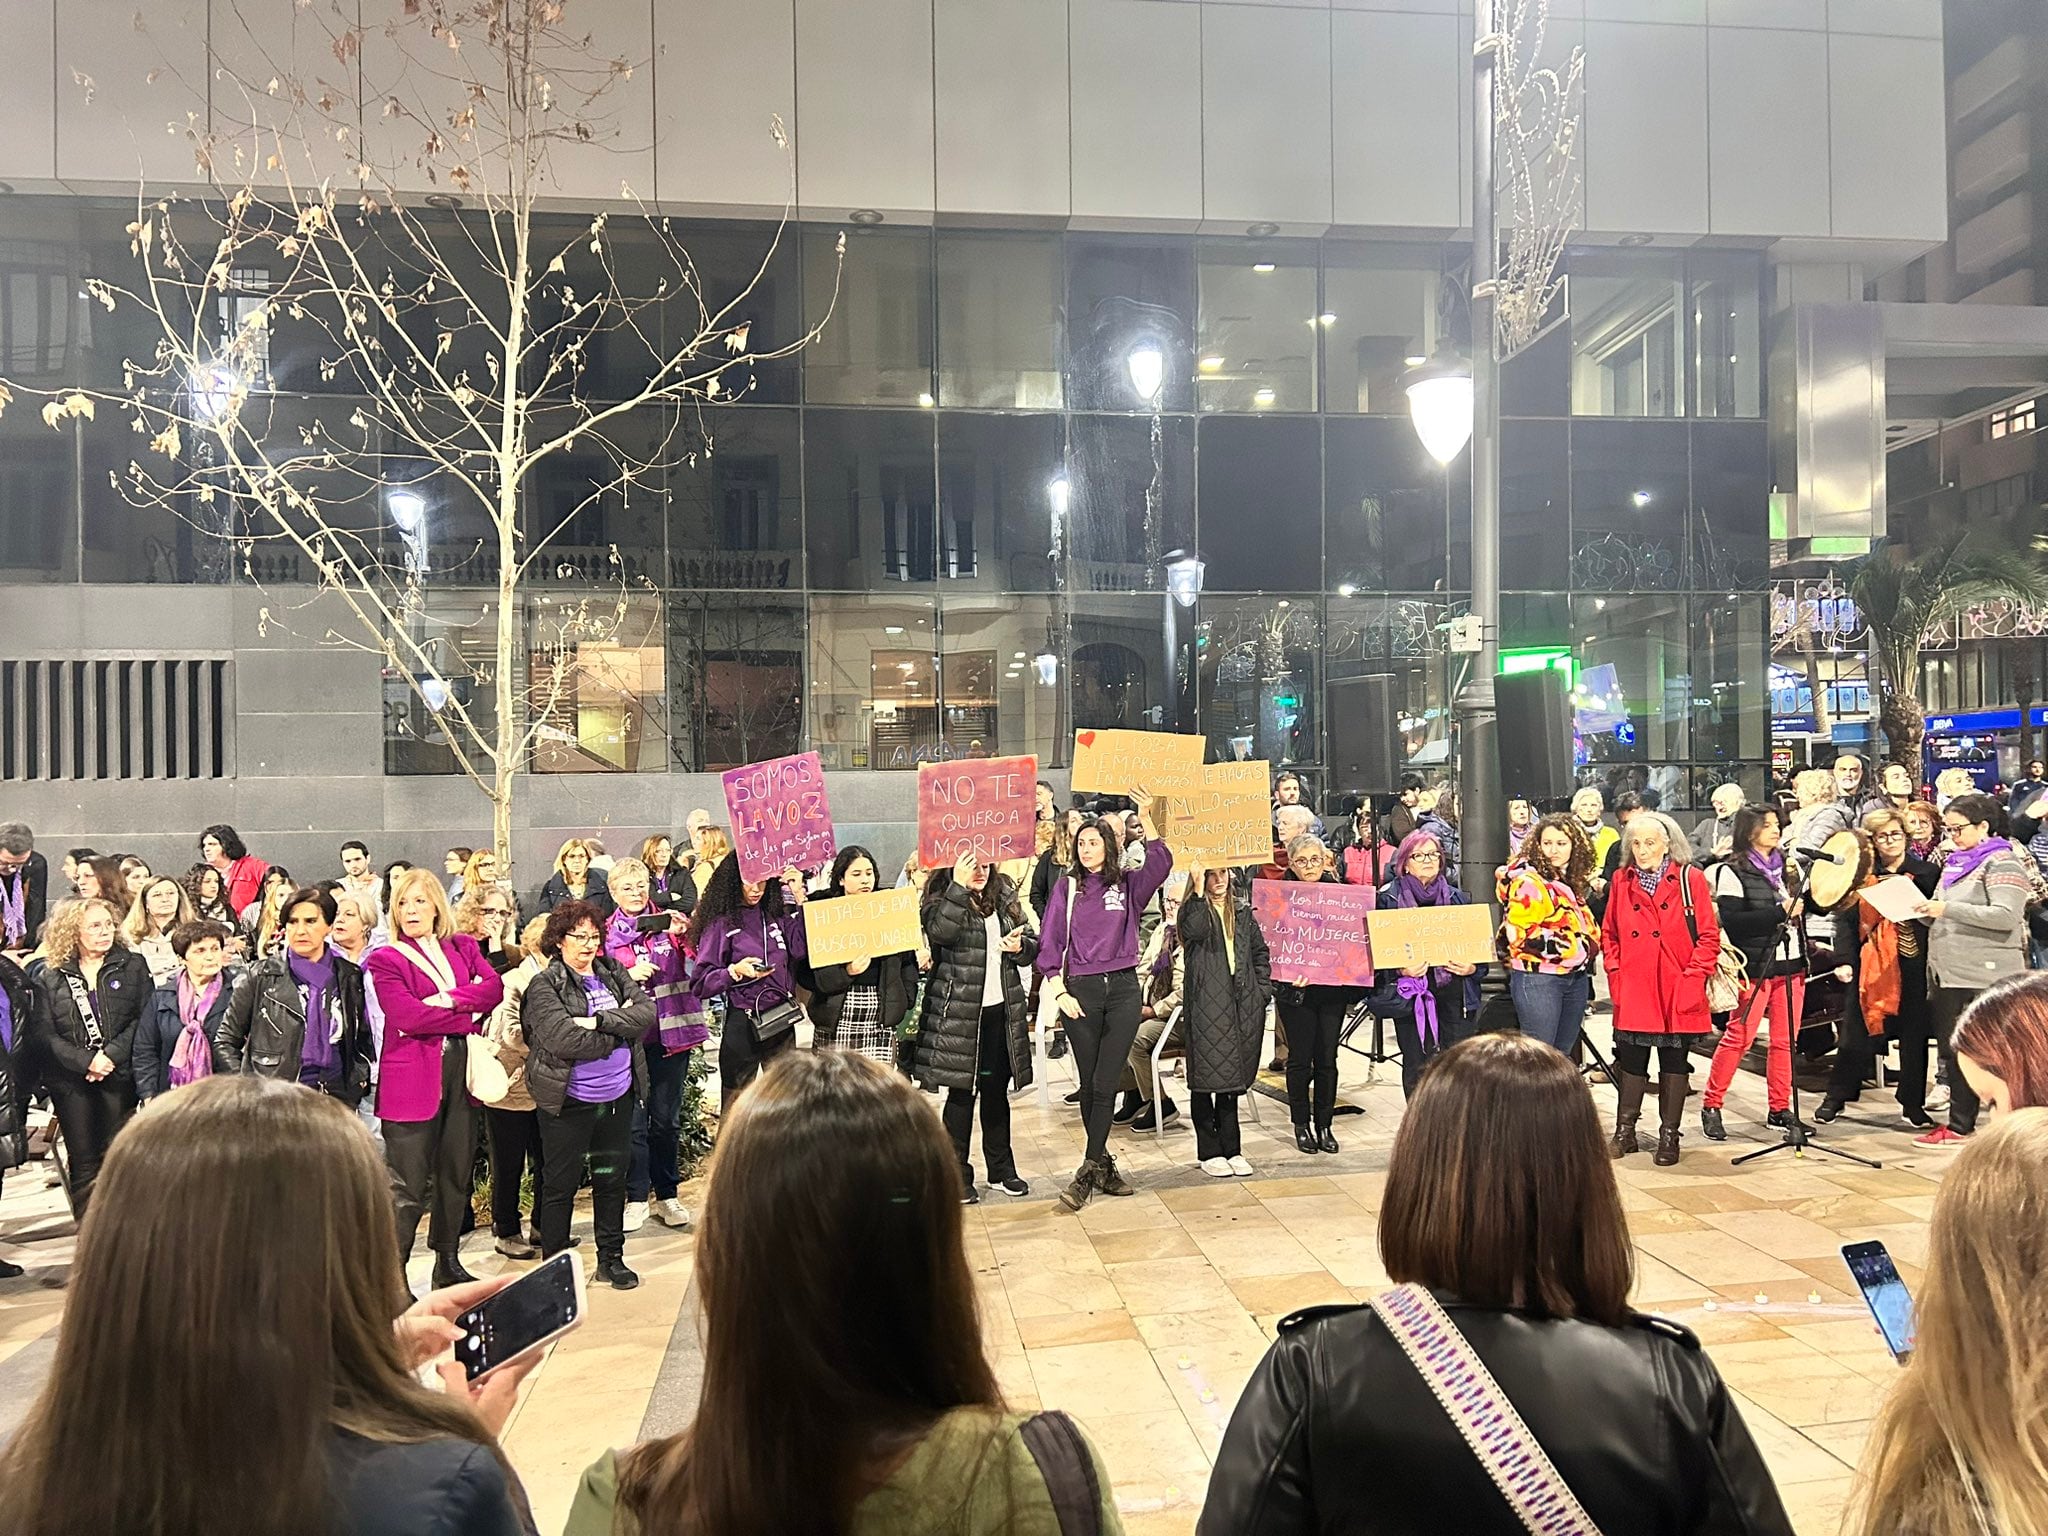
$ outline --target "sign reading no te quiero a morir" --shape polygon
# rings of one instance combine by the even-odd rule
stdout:
[[[954,864],[964,852],[988,864],[1035,855],[1037,759],[1033,755],[922,765],[917,776],[919,859],[927,869]]]

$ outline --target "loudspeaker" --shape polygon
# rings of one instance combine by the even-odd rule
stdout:
[[[1573,793],[1572,733],[1565,674],[1555,669],[1545,668],[1521,673],[1498,675],[1495,680],[1497,723],[1503,794],[1534,801],[1568,797]]]
[[[1332,792],[1390,791],[1395,787],[1394,734],[1391,699],[1391,675],[1381,674],[1329,680],[1325,689],[1330,759],[1330,787]]]

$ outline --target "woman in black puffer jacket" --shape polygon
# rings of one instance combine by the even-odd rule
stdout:
[[[1263,1042],[1266,1012],[1272,993],[1268,947],[1248,902],[1234,890],[1230,870],[1190,871],[1190,892],[1177,915],[1183,954],[1183,1031],[1186,1042],[1185,1069],[1200,1165],[1210,1176],[1249,1176],[1254,1170],[1242,1156],[1237,1113],[1239,1101],[1255,1080]]]
[[[915,1077],[926,1090],[948,1090],[942,1116],[961,1163],[964,1203],[980,1201],[968,1157],[975,1102],[979,1093],[984,1165],[990,1186],[1017,1197],[1028,1194],[1028,1184],[1018,1176],[1010,1142],[1009,1086],[1028,1086],[1034,1078],[1023,972],[1034,960],[1038,942],[1011,881],[965,853],[952,868],[932,871],[923,894],[922,920],[932,959],[915,1056]]]

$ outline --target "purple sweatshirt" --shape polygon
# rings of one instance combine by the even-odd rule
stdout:
[[[730,1006],[752,1012],[787,1001],[795,995],[794,963],[806,957],[805,931],[800,912],[791,910],[772,920],[765,917],[758,906],[745,907],[709,922],[702,933],[697,955],[696,990],[701,997],[725,996]],[[738,981],[730,975],[731,966],[747,958],[766,960],[769,975],[756,981]]]
[[[1061,878],[1054,883],[1043,922],[1036,963],[1041,974],[1076,976],[1104,975],[1135,968],[1139,955],[1139,915],[1171,873],[1173,856],[1163,839],[1147,839],[1142,865],[1124,875],[1118,886],[1106,886],[1099,875],[1080,876],[1074,911],[1068,914],[1069,879]]]

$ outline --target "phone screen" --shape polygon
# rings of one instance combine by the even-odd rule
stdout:
[[[666,908],[641,913],[636,920],[636,930],[643,934],[667,931],[672,926],[673,916]]]
[[[454,1347],[471,1381],[580,1321],[573,1252],[563,1252],[454,1319],[465,1335]]]
[[[1854,1280],[1859,1287],[1893,1356],[1901,1362],[1911,1354],[1917,1337],[1912,1299],[1884,1244],[1874,1241],[1843,1245],[1841,1252]]]

